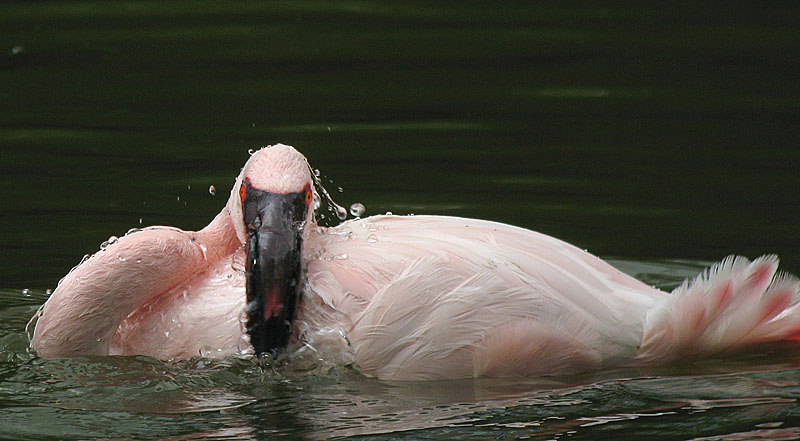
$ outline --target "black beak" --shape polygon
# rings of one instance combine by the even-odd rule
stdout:
[[[310,197],[310,188],[298,193],[278,194],[257,190],[251,186],[248,179],[243,184],[242,198],[244,221],[247,229],[246,258],[247,330],[256,353],[270,353],[275,356],[286,347],[292,332],[292,323],[298,299],[301,279],[302,231]]]

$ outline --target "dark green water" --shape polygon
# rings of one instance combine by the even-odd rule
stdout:
[[[766,4],[737,7],[705,2],[663,7],[632,2],[615,6],[570,2],[279,2],[110,2],[7,2],[0,6],[0,432],[0,439],[87,438],[325,438],[348,437],[416,439],[622,439],[682,439],[728,435],[781,439],[800,438],[800,357],[785,348],[770,348],[756,354],[652,372],[622,370],[562,379],[497,380],[428,384],[381,383],[344,371],[322,376],[285,377],[247,360],[165,363],[147,359],[40,360],[27,352],[24,324],[62,276],[108,237],[141,225],[164,224],[190,229],[202,228],[221,208],[249,149],[281,141],[298,147],[323,174],[338,203],[362,202],[370,215],[385,212],[470,216],[507,222],[554,235],[600,255],[645,281],[668,289],[728,254],[779,253],[784,269],[800,274],[800,87],[800,6]]]

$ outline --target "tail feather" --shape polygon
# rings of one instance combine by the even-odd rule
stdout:
[[[765,255],[751,262],[744,257],[730,256],[705,271],[692,281],[686,281],[674,291],[664,304],[648,315],[637,359],[645,363],[667,361],[684,355],[712,353],[730,350],[756,343],[786,340],[800,337],[800,280],[790,275],[778,273],[778,258],[773,255]]]

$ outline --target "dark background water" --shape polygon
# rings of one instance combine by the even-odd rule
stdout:
[[[159,437],[211,433],[233,437],[308,436],[315,438],[396,431],[395,436],[443,439],[493,436],[596,437],[605,428],[647,427],[637,415],[647,413],[656,429],[675,436],[797,429],[795,360],[726,361],[724,373],[699,366],[699,376],[673,372],[647,380],[618,380],[642,374],[625,372],[559,382],[473,382],[426,393],[427,387],[389,385],[346,376],[286,380],[267,377],[253,364],[172,365],[148,360],[44,362],[25,352],[24,324],[62,275],[107,238],[141,225],[161,224],[200,229],[220,210],[249,149],[279,142],[296,145],[321,172],[339,204],[362,202],[370,215],[385,212],[470,216],[508,222],[550,234],[609,258],[631,274],[666,288],[728,254],[779,253],[785,269],[800,274],[800,87],[800,6],[793,2],[751,4],[622,2],[611,5],[587,2],[208,2],[204,1],[66,2],[4,2],[0,11],[0,351],[0,437]],[[724,425],[731,409],[741,409],[739,426]],[[581,418],[603,418],[614,424],[581,426]],[[58,426],[31,426],[41,419],[60,422]],[[356,413],[340,422],[342,406]]]

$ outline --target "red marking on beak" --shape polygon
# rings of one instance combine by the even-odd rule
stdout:
[[[279,290],[276,288],[272,288],[266,295],[264,306],[264,317],[273,317],[279,315],[282,309],[282,306],[279,299]]]

